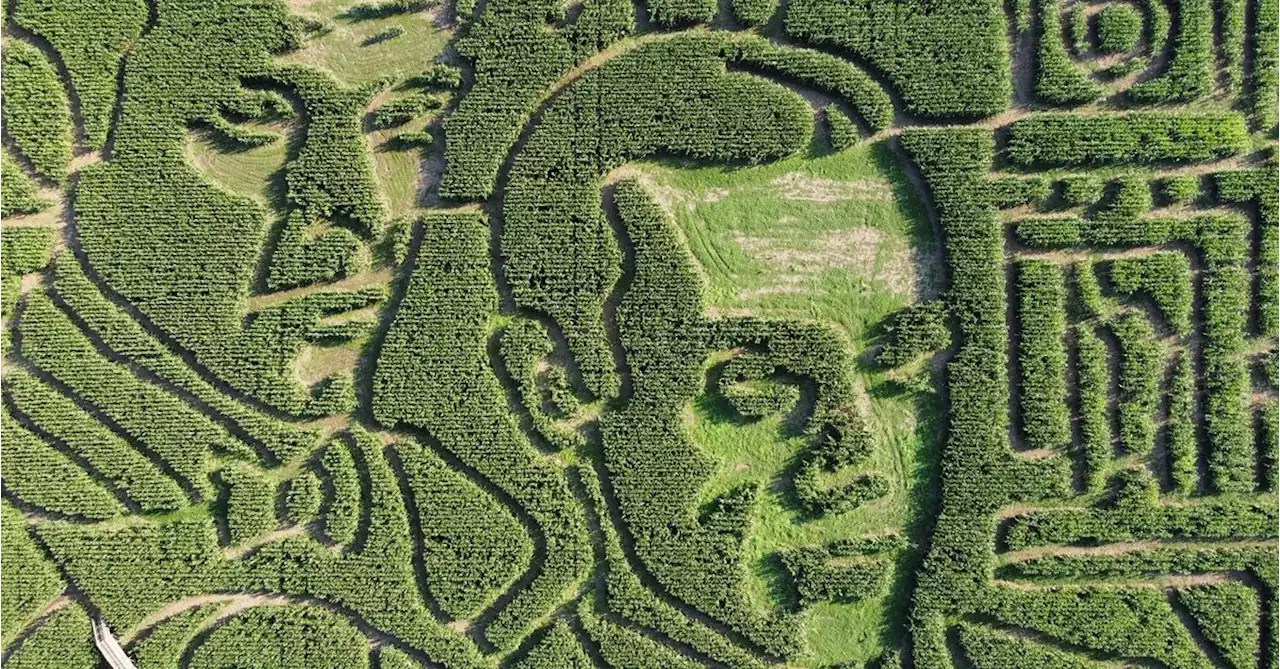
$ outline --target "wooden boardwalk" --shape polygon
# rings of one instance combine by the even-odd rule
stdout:
[[[103,620],[99,617],[95,617],[93,621],[93,634],[95,644],[109,665],[114,669],[138,669],[126,654],[118,641],[113,635]]]

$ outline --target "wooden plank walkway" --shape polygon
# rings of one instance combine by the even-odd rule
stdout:
[[[118,641],[101,618],[95,617],[93,621],[93,634],[95,644],[112,669],[138,669],[126,654]]]

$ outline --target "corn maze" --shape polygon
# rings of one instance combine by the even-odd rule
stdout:
[[[375,0],[9,0],[4,3],[0,263],[3,292],[2,444],[0,448],[0,666],[15,669],[140,669],[510,667],[521,669],[719,667],[1280,669],[1280,179],[1277,175],[1280,7],[1275,0]],[[889,214],[918,224],[890,240]]]

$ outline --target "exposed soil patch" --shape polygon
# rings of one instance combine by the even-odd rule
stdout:
[[[744,290],[739,293],[739,299],[756,299],[767,295],[788,294],[802,294],[814,291],[805,285],[812,275],[802,274],[783,274],[775,277],[776,282],[763,287]]]
[[[44,274],[34,274],[24,275],[21,279],[19,294],[23,295],[40,286],[44,279]]]
[[[737,318],[751,316],[755,314],[753,310],[742,308],[724,308],[713,306],[709,306],[705,313],[708,319]]]
[[[646,192],[664,211],[669,216],[673,216],[679,206],[686,209],[691,209],[695,201],[687,191],[657,183],[651,174],[638,168],[632,164],[626,164],[607,175],[601,181],[602,187],[616,183],[623,180],[633,180],[640,184]],[[722,194],[718,195],[715,201],[728,194],[727,190]]]
[[[874,228],[859,227],[832,231],[814,239],[800,240],[783,237],[756,237],[736,232],[734,240],[743,251],[770,266],[773,283],[744,291],[738,297],[745,299],[771,294],[814,292],[809,283],[824,271],[835,269],[847,271],[860,278],[882,282],[893,292],[908,294],[914,291],[915,278],[909,248],[885,244],[885,233]]]
[[[830,203],[855,200],[860,201],[876,201],[887,202],[893,199],[892,187],[887,183],[868,180],[839,181],[806,176],[794,171],[770,182],[778,188],[777,195],[783,199],[825,203]]]
[[[353,370],[358,361],[359,355],[357,351],[348,348],[336,347],[326,348],[305,346],[295,362],[293,369],[295,379],[304,386],[308,387],[338,372]]]

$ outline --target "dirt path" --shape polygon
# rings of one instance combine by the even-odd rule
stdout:
[[[246,300],[245,312],[253,312],[313,294],[328,291],[352,291],[373,286],[388,285],[394,276],[392,269],[380,269],[375,271],[363,272],[336,282],[324,284],[315,284],[294,289],[276,292],[264,295],[252,296]]]
[[[1233,582],[1237,580],[1230,573],[1220,572],[1219,573],[1176,575],[1160,575],[1144,580],[1105,580],[1105,587],[1123,589],[1138,588],[1167,589],[1165,588],[1183,589],[1188,587]],[[1021,581],[1010,581],[996,578],[993,582],[997,586],[1013,588],[1017,590],[1032,591],[1052,590],[1064,587],[1062,584],[1045,584]],[[1086,587],[1092,584],[1084,584],[1077,586],[1073,584],[1065,587]]]
[[[291,537],[305,534],[307,530],[306,526],[296,525],[258,536],[243,544],[226,548],[222,551],[225,559],[232,560],[242,558],[254,550],[264,545]]]
[[[999,558],[1001,565],[1008,565],[1048,556],[1070,556],[1079,557],[1119,555],[1162,548],[1173,549],[1218,548],[1272,548],[1276,545],[1274,541],[1256,540],[1204,543],[1176,541],[1148,540],[1142,541],[1113,543],[1099,546],[1065,546],[1059,545],[1039,546],[1001,554]]]
[[[286,604],[292,601],[291,597],[257,594],[217,594],[192,597],[173,602],[151,613],[119,637],[126,646],[136,640],[142,633],[179,614],[208,604],[219,603],[229,604],[217,612],[212,620],[206,621],[206,626],[224,619],[237,612],[256,606],[272,604]]]

